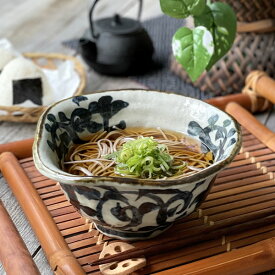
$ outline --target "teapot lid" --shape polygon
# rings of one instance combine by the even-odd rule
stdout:
[[[116,14],[112,17],[105,18],[95,21],[95,26],[96,30],[99,34],[103,32],[107,32],[113,34],[121,35],[122,34],[129,34],[134,32],[141,28],[141,25],[139,21],[135,20],[129,18],[121,17],[117,14]]]

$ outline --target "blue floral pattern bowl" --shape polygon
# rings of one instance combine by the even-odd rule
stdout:
[[[34,161],[37,168],[44,175],[59,182],[67,198],[80,213],[94,222],[98,230],[107,235],[122,239],[142,239],[154,237],[169,227],[176,221],[192,213],[205,198],[217,173],[226,167],[233,159],[240,149],[241,143],[240,127],[232,117],[218,109],[199,100],[170,93],[142,90],[121,90],[117,91],[108,91],[69,98],[59,102],[49,107],[39,120],[33,150]],[[145,127],[166,129],[186,133],[199,141],[202,146],[206,146],[214,153],[215,159],[211,166],[196,173],[177,180],[151,180],[114,177],[82,177],[69,174],[62,170],[62,161],[71,145],[83,143],[85,138],[96,132],[104,130],[111,131],[118,128],[124,129],[127,127]]]

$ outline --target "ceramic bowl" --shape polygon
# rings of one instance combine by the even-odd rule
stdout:
[[[40,119],[38,124],[33,151],[35,165],[42,174],[54,180],[59,182],[67,198],[80,213],[94,222],[98,230],[107,235],[122,239],[143,239],[153,237],[165,230],[176,221],[192,213],[204,199],[216,174],[227,166],[233,159],[240,149],[241,141],[240,127],[232,117],[218,109],[204,102],[199,100],[170,93],[142,90],[120,90],[118,91],[108,91],[69,98],[50,106]],[[152,180],[112,177],[82,177],[66,173],[61,168],[61,163],[71,145],[80,143],[93,133],[104,130],[111,131],[115,128],[137,127],[137,126],[167,129],[185,133],[198,140],[203,146],[207,146],[215,155],[214,163],[207,168],[197,173],[178,180]]]

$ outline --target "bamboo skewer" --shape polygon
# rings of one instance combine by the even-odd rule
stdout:
[[[26,246],[13,223],[8,213],[4,207],[1,201],[0,202],[0,238],[1,242],[0,249],[0,259],[7,274],[35,275],[39,275],[40,273],[37,268]]]

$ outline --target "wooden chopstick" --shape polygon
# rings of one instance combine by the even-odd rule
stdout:
[[[136,248],[114,255],[109,256],[102,259],[97,260],[89,264],[93,266],[104,264],[113,262],[122,261],[126,259],[130,259],[145,256],[151,256],[166,252],[172,251],[183,248],[188,245],[219,238],[225,235],[239,233],[248,230],[254,229],[259,227],[263,225],[273,224],[275,221],[275,216],[273,208],[268,211],[269,215],[265,216],[259,219],[253,219],[250,221],[240,224],[228,225],[224,228],[225,225],[219,224],[207,227],[197,232],[196,231],[197,235],[182,239],[177,239],[151,246],[140,248]]]

